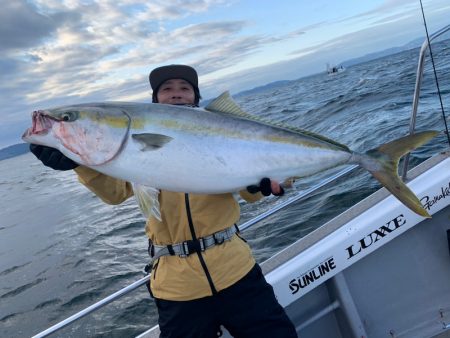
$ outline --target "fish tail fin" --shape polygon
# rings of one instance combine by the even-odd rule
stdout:
[[[425,210],[417,197],[406,185],[398,175],[398,166],[400,158],[404,155],[425,143],[437,135],[438,131],[426,131],[406,136],[384,144],[377,148],[367,151],[361,158],[360,165],[370,172],[381,184],[406,206],[416,213],[424,217],[430,218],[429,213]]]

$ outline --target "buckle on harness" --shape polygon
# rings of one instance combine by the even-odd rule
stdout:
[[[195,252],[201,252],[205,251],[206,248],[205,243],[203,238],[199,238],[198,240],[189,240],[182,242],[182,243],[181,247],[183,252],[178,256],[184,258]]]
[[[212,234],[212,236],[214,240],[215,245],[219,245],[223,243],[225,240],[226,239],[222,236],[220,239],[220,241],[216,236],[216,234]]]

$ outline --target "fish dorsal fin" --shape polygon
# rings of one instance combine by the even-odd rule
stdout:
[[[242,110],[238,105],[232,98],[229,92],[227,91],[219,96],[208,104],[204,109],[212,112],[226,114],[234,116],[240,118],[257,122],[266,125],[282,129],[299,134],[315,138],[320,140],[334,145],[338,147],[347,151],[351,151],[348,147],[333,140],[312,132],[273,121],[266,120],[257,116],[248,113]]]
[[[155,188],[142,185],[136,183],[132,183],[132,187],[133,189],[134,195],[143,214],[148,218],[151,216],[153,216],[161,222],[161,216],[159,200],[159,190]]]
[[[213,112],[227,114],[244,118],[252,120],[259,121],[259,118],[244,111],[243,111],[233,99],[228,91],[226,91],[219,96],[208,104],[205,108],[205,110]]]

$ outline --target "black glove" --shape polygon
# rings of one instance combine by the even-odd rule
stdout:
[[[247,191],[253,194],[260,192],[265,196],[270,196],[268,195],[272,194],[276,196],[281,196],[284,194],[284,190],[280,185],[280,192],[276,194],[272,192],[271,184],[271,180],[268,178],[263,178],[258,186],[256,185],[251,185],[247,187]]]
[[[79,166],[78,164],[64,155],[58,150],[50,147],[40,145],[30,144],[30,150],[44,165],[49,167],[55,170],[60,170],[64,171],[73,169]]]

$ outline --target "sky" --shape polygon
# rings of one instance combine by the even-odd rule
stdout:
[[[21,142],[20,136],[31,124],[31,112],[40,109],[85,102],[118,101],[150,102],[152,98],[147,76],[153,68],[168,64],[189,64],[198,70],[200,89],[204,99],[212,98],[227,90],[233,94],[279,80],[293,80],[325,70],[326,63],[337,64],[346,60],[391,47],[400,46],[420,37],[426,38],[419,0],[282,0],[275,1],[263,0],[65,0],[1,0],[0,18],[0,148]],[[430,33],[450,23],[450,0],[422,0]]]

